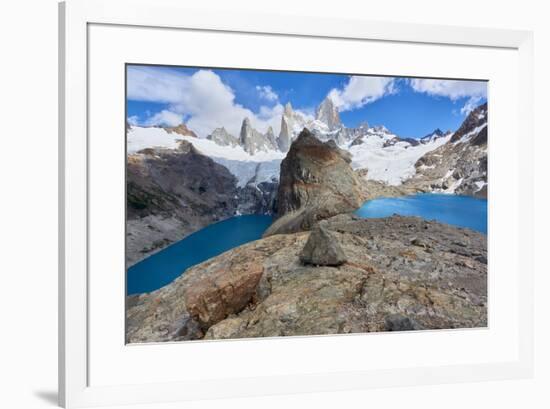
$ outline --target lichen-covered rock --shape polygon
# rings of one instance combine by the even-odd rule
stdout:
[[[378,219],[363,219],[347,214],[333,217],[322,223],[345,252],[346,261],[338,266],[318,266],[301,263],[300,256],[311,232],[275,235],[243,245],[189,269],[172,283],[154,292],[128,298],[127,337],[129,342],[173,341],[198,338],[213,339],[390,331],[483,327],[487,326],[487,241],[485,235],[470,230],[412,217],[393,217]]]
[[[235,313],[239,312],[252,301],[257,286],[263,272],[263,266],[252,253],[245,257],[236,257],[213,264],[207,265],[203,270],[196,270],[187,276],[187,283],[184,292],[184,296],[187,310],[191,316],[200,323],[203,328],[207,328]]]

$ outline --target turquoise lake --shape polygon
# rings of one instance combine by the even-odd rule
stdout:
[[[396,214],[404,216],[418,216],[429,220],[433,220],[461,227],[465,227],[486,234],[487,232],[487,200],[465,196],[442,194],[428,194],[430,193],[393,198],[381,198],[366,202],[362,207],[355,212],[358,215],[365,218],[377,218],[386,217]]]
[[[272,222],[272,217],[265,215],[244,215],[233,217],[224,221],[212,224],[196,232],[141,261],[130,267],[127,272],[127,291],[128,295],[156,290],[172,281],[188,268],[248,242],[259,239]]]
[[[127,295],[156,290],[172,281],[188,268],[240,245],[259,239],[272,222],[272,217],[264,215],[237,216],[208,226],[175,243],[129,268],[127,272]],[[436,194],[419,194],[397,198],[380,198],[365,203],[356,213],[360,217],[373,218],[387,217],[396,214],[407,216],[416,216],[462,227],[466,227],[487,234],[487,200],[463,196]]]

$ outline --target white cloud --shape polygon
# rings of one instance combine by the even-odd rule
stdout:
[[[279,131],[280,131],[281,119],[284,109],[283,105],[279,103],[272,107],[261,106],[258,113],[257,118],[261,123],[256,125],[260,127],[265,126],[266,128],[270,126],[274,129],[275,134],[278,135]]]
[[[395,82],[395,78],[385,77],[351,76],[347,84],[341,89],[333,89],[329,92],[329,96],[340,111],[346,111],[356,109],[373,102],[381,98],[386,95],[391,94],[396,92]]]
[[[151,116],[146,120],[145,125],[150,126],[167,126],[172,127],[180,125],[183,121],[183,115],[167,110],[163,110]]]
[[[135,126],[139,124],[139,117],[136,115],[134,115],[127,118],[127,121],[130,125]]]
[[[461,114],[467,114],[473,110],[483,98],[487,98],[487,83],[483,81],[451,80],[421,79],[410,79],[409,83],[413,90],[430,95],[447,97],[454,101],[461,98],[469,98],[461,110]]]
[[[477,96],[473,96],[468,99],[468,100],[462,108],[461,107],[460,113],[464,115],[468,114],[476,108],[480,103],[482,98]]]
[[[478,81],[454,80],[419,79],[410,79],[410,85],[415,91],[427,93],[431,95],[445,96],[453,100],[465,97],[470,97],[474,96],[481,97],[486,97],[487,89],[486,82]]]
[[[245,117],[250,118],[252,125],[260,131],[264,133],[271,124],[276,134],[280,131],[280,113],[283,109],[277,104],[274,108],[261,107],[257,114],[235,102],[235,95],[232,89],[222,82],[221,78],[215,73],[209,70],[199,70],[192,75],[188,75],[168,68],[148,67],[128,67],[127,90],[128,99],[164,103],[169,104],[169,112],[175,115],[180,115],[180,119],[188,118],[186,124],[200,136],[204,137],[211,133],[215,128],[223,126],[233,135],[238,136],[242,122]],[[164,113],[162,118],[167,119],[170,114]],[[156,113],[152,118],[156,116],[162,113]],[[176,119],[171,114],[169,118]]]
[[[129,66],[127,69],[127,98],[131,100],[135,100],[165,103],[175,103],[180,99],[182,94],[185,90],[188,82],[188,77],[168,68],[159,68],[147,67]]]
[[[255,87],[256,89],[259,93],[260,97],[268,101],[269,101],[273,102],[278,100],[278,94],[273,90],[271,86],[267,85],[268,86],[259,86],[259,85]]]

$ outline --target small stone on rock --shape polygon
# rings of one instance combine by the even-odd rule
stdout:
[[[346,257],[342,248],[335,237],[331,232],[321,225],[317,225],[311,233],[300,255],[301,263],[322,266],[339,266],[346,262]]]

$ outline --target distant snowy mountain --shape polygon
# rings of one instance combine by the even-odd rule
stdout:
[[[444,137],[452,133],[451,132],[451,131],[444,132],[437,128],[431,133],[419,139],[420,143],[424,143],[424,144],[432,142],[437,139]]]
[[[229,141],[227,145],[222,144],[216,136],[211,139],[186,136],[176,136],[168,132],[163,128],[151,128],[131,127],[127,134],[127,150],[129,154],[134,154],[146,148],[160,148],[177,149],[182,141],[190,143],[201,153],[227,168],[237,179],[237,186],[244,187],[248,182],[260,183],[266,181],[278,180],[280,162],[285,157],[284,153],[274,149],[262,151],[257,151],[252,155],[241,146],[237,144],[233,145]],[[220,136],[220,131],[215,134]]]
[[[414,144],[409,141],[400,139],[385,128],[379,127],[377,128],[368,128],[360,138],[360,142],[356,139],[346,146],[352,156],[352,168],[357,169],[368,169],[367,178],[372,180],[381,181],[391,185],[399,185],[416,173],[415,164],[422,156],[431,151],[436,149],[449,141],[451,136],[435,139],[429,142],[421,144]]]
[[[355,128],[347,128],[341,122],[338,110],[328,96],[317,108],[315,117],[307,116],[293,109],[291,104],[287,103],[281,116],[281,129],[277,137],[271,128],[264,134],[253,128],[248,118],[243,118],[240,135],[234,136],[228,133],[225,128],[217,128],[206,138],[199,138],[183,124],[174,128],[151,127],[147,128],[132,126],[128,129],[127,149],[129,154],[151,147],[160,147],[177,150],[180,139],[188,141],[200,152],[226,167],[237,177],[239,186],[244,186],[254,179],[258,183],[278,179],[278,166],[292,143],[303,128],[307,128],[321,141],[333,140],[341,148],[350,151],[353,169],[366,169],[367,179],[382,182],[396,187],[415,175],[419,168],[416,164],[422,157],[448,143],[460,143],[468,141],[480,133],[486,126],[486,112],[477,109],[475,116],[469,115],[462,127],[454,133],[442,131],[438,129],[419,139],[401,138],[382,126],[370,127],[366,122]]]

